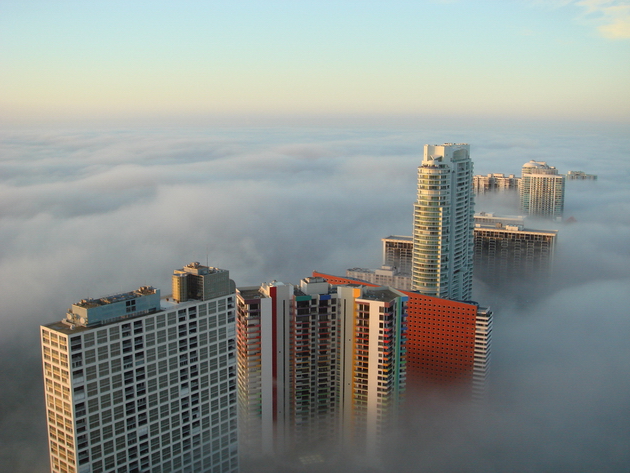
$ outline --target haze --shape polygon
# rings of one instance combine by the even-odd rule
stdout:
[[[380,237],[409,233],[423,143],[468,142],[476,173],[518,173],[529,159],[546,161],[564,173],[572,169],[600,175],[597,182],[568,182],[564,215],[577,221],[560,227],[554,282],[540,294],[523,285],[500,293],[475,281],[475,298],[495,311],[492,364],[486,404],[471,406],[443,390],[430,391],[415,397],[405,424],[391,441],[392,465],[399,471],[626,471],[630,466],[630,355],[628,301],[630,282],[630,91],[630,3],[618,1],[412,2],[245,1],[223,2],[48,2],[25,0],[0,6],[0,141],[0,321],[0,470],[23,473],[48,470],[38,325],[62,318],[72,302],[151,284],[169,292],[171,271],[195,260],[228,269],[239,287],[274,280],[295,283],[315,270],[342,275],[348,267],[380,265]],[[509,200],[491,195],[477,198],[477,210],[517,214]],[[361,471],[364,465],[327,465],[326,470]]]

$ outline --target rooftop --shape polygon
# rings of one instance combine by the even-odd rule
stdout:
[[[502,227],[498,227],[492,224],[485,224],[475,223],[475,227],[474,230],[494,231],[504,233],[512,233],[535,234],[549,236],[554,236],[558,234],[558,230],[546,230],[528,229],[521,226],[513,225],[506,225]]]
[[[143,286],[134,291],[115,294],[96,299],[84,299],[72,305],[87,309],[123,301],[135,299],[139,297],[151,294],[155,294],[157,290],[150,286]]]
[[[385,302],[388,302],[396,298],[405,295],[384,287],[374,288],[364,288],[360,299],[367,299]]]
[[[400,241],[411,242],[413,241],[413,237],[411,236],[391,235],[382,239],[383,241],[388,240],[396,240]]]

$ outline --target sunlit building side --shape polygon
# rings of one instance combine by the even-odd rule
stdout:
[[[400,291],[380,286],[376,287],[350,285],[335,287],[338,293],[342,323],[341,350],[342,354],[341,395],[343,402],[343,435],[349,445],[364,453],[379,453],[381,443],[397,419],[399,407],[406,389],[407,309],[407,296]]]
[[[470,158],[470,148],[468,144],[456,144],[448,143],[443,145],[425,145],[423,161],[418,168],[418,178],[417,199],[414,205],[413,232],[412,289],[426,295],[457,300],[469,300],[472,295],[474,194],[472,188],[472,178],[473,164]]]
[[[469,389],[473,396],[482,396],[491,356],[492,324],[492,311],[473,302],[463,302],[427,296],[414,291],[399,291],[407,297],[407,325],[406,370],[407,386],[411,388],[420,388],[429,384],[442,384],[459,385],[465,390]],[[370,283],[353,278],[336,276],[314,271],[313,276],[324,277],[331,285],[351,285],[376,286]]]
[[[405,387],[406,313],[406,296],[401,292],[381,287],[336,287],[319,277],[306,277],[297,286],[276,282],[238,289],[238,306],[237,327],[240,434],[242,451],[250,456],[293,453],[333,455],[345,447],[365,451],[375,451],[391,418],[395,417]]]
[[[335,438],[339,432],[340,334],[336,293],[331,292],[330,285],[321,278],[305,278],[296,286],[278,282],[266,283],[258,287],[238,288],[238,319],[237,323],[239,400],[242,444],[251,455],[282,453],[306,447]]]
[[[522,168],[522,176],[519,191],[521,211],[526,215],[557,220],[561,220],[563,215],[564,207],[565,177],[558,174],[558,170],[554,167],[549,165],[545,162],[533,161],[524,164]]]
[[[517,191],[521,180],[513,174],[507,176],[501,173],[493,173],[485,175],[473,175],[473,189],[476,194],[483,194],[487,192],[496,192]]]
[[[95,299],[85,299],[71,306],[65,319],[40,327],[51,469],[53,473],[199,471],[238,472],[235,341],[235,288],[227,271],[194,264],[195,271],[205,273],[213,281],[210,299],[161,298],[159,289],[148,287]]]

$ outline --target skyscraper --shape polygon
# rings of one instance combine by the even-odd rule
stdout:
[[[470,300],[472,291],[474,198],[472,190],[472,172],[473,168],[468,144],[456,144],[448,143],[443,145],[425,145],[423,161],[418,169],[418,185],[417,200],[414,206],[412,274],[412,289],[426,295],[457,300]]]
[[[296,286],[276,281],[259,286],[238,288],[238,313],[237,317],[239,405],[241,418],[241,441],[249,454],[265,454],[281,453],[332,438],[338,433],[339,389],[340,378],[339,355],[340,320],[337,311],[337,295],[331,293],[329,284],[321,278],[305,278]]]
[[[395,268],[402,274],[411,274],[413,249],[413,238],[409,236],[392,235],[382,239],[383,249],[383,260],[382,265],[391,266]]]
[[[493,316],[492,311],[473,302],[462,302],[426,296],[413,291],[400,290],[407,298],[407,318],[404,331],[406,357],[405,374],[407,385],[411,387],[420,387],[427,384],[458,384],[464,388],[469,387],[472,396],[481,396],[484,391],[484,384],[490,363]],[[333,285],[352,285],[375,286],[375,284],[346,277],[340,277],[314,271],[313,276],[321,277]]]
[[[258,454],[283,453],[297,450],[305,453],[321,447],[323,441],[327,446],[326,453],[345,442],[357,447],[373,451],[390,419],[395,413],[405,387],[404,351],[406,346],[406,296],[400,292],[381,287],[331,287],[325,279],[318,277],[303,278],[298,286],[276,282],[238,289],[238,317],[237,324],[239,403],[242,445],[247,453]]]
[[[161,297],[158,289],[148,287],[95,299],[85,299],[71,306],[65,319],[41,327],[41,339],[51,468],[54,473],[203,471],[234,472],[238,470],[237,441],[235,327],[235,289],[227,271],[195,265],[212,278],[211,297],[191,300],[187,297],[176,300]]]
[[[557,220],[562,218],[564,207],[564,202],[565,180],[564,176],[560,175],[555,167],[549,166],[546,162],[532,161],[524,164],[522,168],[522,175],[519,190],[521,211],[528,215],[555,219]]]

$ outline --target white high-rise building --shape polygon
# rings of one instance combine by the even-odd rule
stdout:
[[[522,174],[519,191],[521,211],[527,215],[550,218],[557,220],[562,218],[564,207],[564,202],[565,180],[564,176],[558,174],[558,170],[554,167],[549,165],[545,162],[532,161],[524,164],[522,168]]]
[[[442,145],[425,145],[423,161],[418,169],[418,187],[417,200],[414,206],[412,273],[412,289],[423,294],[443,298],[461,300],[470,300],[472,291],[474,207],[474,199],[472,185],[473,164],[470,158],[470,148],[468,144],[456,144],[449,143]]]
[[[41,327],[41,336],[51,471],[55,473],[142,472],[238,472],[235,334],[235,288],[227,271],[195,264],[194,271],[208,277],[210,298],[188,299],[161,298],[159,289],[148,287],[95,299],[85,299],[71,306],[65,319]],[[181,281],[181,269],[173,276]]]

